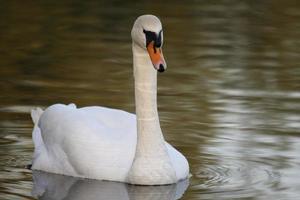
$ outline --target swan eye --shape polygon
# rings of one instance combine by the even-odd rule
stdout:
[[[156,47],[160,48],[162,44],[161,38],[162,30],[159,32],[159,34],[154,33],[156,32],[148,31],[144,29],[143,32],[145,34],[146,40],[146,46],[147,48],[149,44],[153,41],[155,46]]]

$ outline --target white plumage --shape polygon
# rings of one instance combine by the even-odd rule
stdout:
[[[146,29],[158,33],[161,29],[161,25],[159,19],[151,15],[144,15],[137,19],[132,30],[134,65],[135,77],[136,115],[120,110],[96,106],[80,108],[76,108],[74,104],[67,105],[57,104],[48,107],[44,112],[38,108],[32,111],[32,118],[34,123],[33,138],[35,149],[33,158],[32,169],[78,177],[124,182],[128,182],[134,184],[149,185],[166,184],[174,183],[182,179],[187,178],[189,171],[188,163],[184,156],[169,144],[165,142],[160,128],[156,102],[156,80],[157,72],[153,67],[154,61],[150,59],[146,49],[146,40],[143,30]]]

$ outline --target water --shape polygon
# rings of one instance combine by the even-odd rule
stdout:
[[[14,1],[2,2],[0,8],[0,114],[0,199],[34,199],[38,196],[42,199],[92,199],[96,197],[100,199],[175,199],[183,195],[181,199],[245,199],[249,200],[268,199],[276,199],[291,200],[300,198],[300,28],[300,2],[288,0],[284,1],[251,0],[247,1],[229,0],[209,1],[155,1],[129,1],[76,1],[55,3],[51,1],[21,3]],[[37,106],[46,107],[55,103],[75,103],[79,106],[102,105],[134,112],[132,65],[130,32],[133,21],[139,14],[150,13],[159,15],[164,25],[165,46],[164,51],[169,70],[159,75],[158,102],[162,128],[167,140],[188,157],[193,176],[187,184],[162,188],[148,187],[144,188],[106,182],[88,181],[33,173],[23,167],[30,163],[33,149],[31,138],[32,123],[28,111]]]

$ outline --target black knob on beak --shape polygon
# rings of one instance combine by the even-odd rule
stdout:
[[[158,71],[160,72],[164,72],[165,70],[163,65],[161,64],[160,63]]]

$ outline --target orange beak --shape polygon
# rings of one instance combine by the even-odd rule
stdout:
[[[149,55],[152,63],[155,69],[159,71],[159,72],[163,72],[166,68],[166,64],[163,56],[162,49],[159,47],[155,47],[154,42],[155,41],[153,41],[148,44],[147,49]]]

